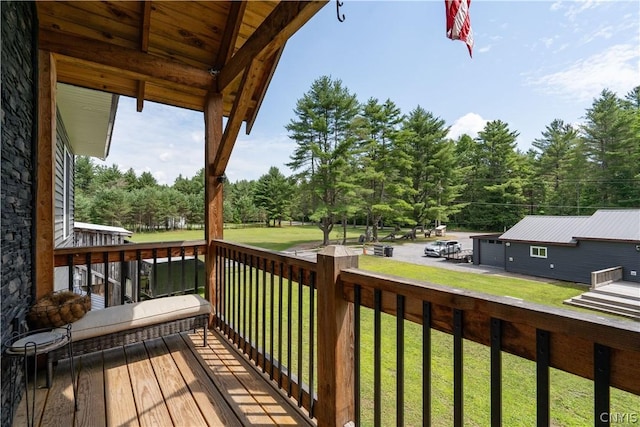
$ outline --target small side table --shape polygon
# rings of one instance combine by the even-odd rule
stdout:
[[[34,427],[35,411],[35,397],[37,385],[37,356],[42,355],[48,355],[52,351],[67,345],[70,362],[70,369],[74,400],[74,407],[77,411],[76,388],[71,333],[71,323],[65,327],[50,329],[41,329],[14,335],[11,340],[5,351],[5,355],[11,357],[22,358],[24,365],[24,378],[27,420],[29,426]],[[11,390],[14,400],[16,396],[16,388],[17,364],[13,363],[12,366],[13,371],[11,377],[12,383]],[[28,363],[30,356],[33,360],[33,384],[31,396],[29,396],[29,363]],[[47,375],[47,388],[51,387],[51,379]]]

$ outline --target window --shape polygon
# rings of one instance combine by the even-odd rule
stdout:
[[[73,160],[72,155],[65,143],[63,151],[63,226],[63,237],[64,239],[68,238],[72,231],[73,225],[72,223],[73,219],[71,214],[72,206],[72,199],[71,197],[73,181]]]
[[[530,248],[530,256],[532,257],[543,258],[547,258],[547,249],[546,247],[532,246]]]

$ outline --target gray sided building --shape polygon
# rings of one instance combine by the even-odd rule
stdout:
[[[592,272],[613,267],[622,267],[623,276],[621,280],[640,283],[640,209],[602,209],[590,216],[527,216],[513,227],[499,237],[504,253],[504,269],[510,272],[574,282],[590,284]],[[478,239],[478,248],[482,243],[482,239]],[[478,262],[482,264],[482,257],[478,256]]]

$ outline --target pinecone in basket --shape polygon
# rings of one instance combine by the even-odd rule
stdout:
[[[44,296],[31,307],[28,317],[30,324],[35,328],[58,327],[71,323],[83,317],[86,312],[90,310],[91,306],[91,301],[88,295],[81,295],[68,291],[57,292]]]

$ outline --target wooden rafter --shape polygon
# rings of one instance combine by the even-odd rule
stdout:
[[[247,120],[246,131],[246,135],[250,134],[252,128],[255,121],[265,95],[278,64],[285,47],[283,44],[276,52],[266,63],[270,63],[269,69],[265,76],[265,79],[260,88],[259,87],[260,92],[257,96],[257,103],[255,107],[251,113],[251,117]]]
[[[136,50],[58,32],[41,29],[39,38],[40,48],[65,56],[99,64],[106,69],[140,80],[146,80],[162,84],[166,82],[207,90],[214,88],[214,79],[207,70],[201,69],[167,58],[163,58]]]
[[[225,29],[221,43],[220,49],[214,63],[213,68],[215,70],[221,70],[231,57],[233,54],[247,4],[246,2],[232,2],[230,8]]]
[[[261,74],[264,63],[255,58],[250,64],[243,76],[242,81],[226,125],[222,139],[222,143],[218,147],[213,166],[213,174],[216,176],[223,176],[240,129],[243,120],[249,107],[251,99]]]
[[[267,57],[277,50],[305,23],[326,4],[326,0],[319,1],[284,1],[280,3],[222,69],[218,77],[218,90],[222,91],[256,58]]]
[[[142,21],[140,38],[141,42],[140,48],[142,53],[147,53],[149,48],[150,19],[151,15],[151,0],[142,2]],[[142,113],[145,96],[145,91],[146,81],[141,79],[142,80],[138,80],[137,99],[137,111]]]

